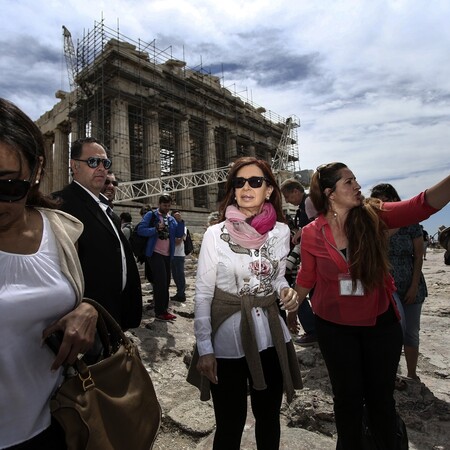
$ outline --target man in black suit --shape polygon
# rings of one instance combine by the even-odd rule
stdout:
[[[72,143],[70,165],[73,177],[72,183],[52,195],[61,200],[60,209],[78,218],[84,225],[84,230],[78,241],[78,250],[85,281],[85,296],[94,299],[104,306],[124,329],[138,327],[142,317],[142,298],[140,278],[135,260],[130,245],[120,229],[120,219],[113,213],[106,200],[100,193],[104,185],[111,162],[103,145],[94,138],[83,138]]]

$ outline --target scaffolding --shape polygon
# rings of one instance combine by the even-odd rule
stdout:
[[[294,116],[287,119],[258,105],[225,87],[223,79],[209,72],[202,66],[193,69],[174,56],[172,46],[163,50],[158,48],[155,40],[149,43],[142,40],[133,40],[106,26],[103,19],[77,41],[75,59],[72,53],[69,58],[73,68],[73,82],[77,89],[68,97],[72,139],[89,136],[97,137],[111,152],[116,177],[129,186],[130,192],[139,192],[135,199],[144,197],[138,183],[144,180],[163,180],[150,194],[165,186],[176,190],[176,203],[191,208],[213,209],[223,192],[222,170],[238,157],[250,155],[266,160],[284,172],[293,173],[300,170],[297,137],[298,119]],[[216,173],[216,177],[200,177],[201,173]],[[188,182],[181,174],[195,174]],[[184,180],[181,184],[176,179]]]

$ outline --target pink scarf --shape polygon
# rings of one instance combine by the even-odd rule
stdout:
[[[226,220],[225,225],[234,242],[247,249],[258,249],[264,244],[267,239],[268,232],[275,226],[276,220],[276,213],[272,203],[265,202],[261,211],[258,215],[247,218],[236,206],[232,205],[228,206],[225,213]]]

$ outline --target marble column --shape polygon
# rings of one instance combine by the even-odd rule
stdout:
[[[111,158],[113,162],[112,169],[117,178],[123,181],[127,181],[131,180],[130,150],[129,133],[128,103],[122,99],[116,98],[111,101],[111,143],[110,141]]]
[[[206,121],[206,140],[205,144],[206,164],[206,170],[217,169],[217,160],[215,140],[215,127],[211,121]],[[215,210],[217,205],[218,197],[218,184],[214,184],[207,187],[207,205],[210,210]]]
[[[229,133],[227,137],[227,146],[225,155],[227,160],[228,164],[235,160],[237,156],[237,148],[236,135],[231,133]]]
[[[45,194],[49,194],[54,191],[53,186],[53,163],[54,165],[53,157],[53,153],[54,133],[48,133],[43,136],[44,138],[44,146],[46,161],[44,170],[44,174],[41,182],[40,191]]]
[[[187,114],[179,123],[178,132],[176,140],[176,165],[178,173],[192,173],[192,164],[190,143],[189,122],[189,117]],[[194,207],[194,193],[193,189],[186,189],[177,193],[177,203],[185,209],[190,209]]]
[[[52,191],[56,191],[61,189],[68,183],[69,177],[69,142],[68,138],[69,130],[67,123],[62,123],[55,129],[55,133],[53,157]]]
[[[148,111],[146,116],[145,133],[143,155],[144,160],[143,167],[143,179],[159,178],[161,175],[160,139],[159,124],[159,116],[157,112],[152,111]]]

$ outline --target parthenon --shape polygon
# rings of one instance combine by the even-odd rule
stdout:
[[[239,156],[250,155],[265,159],[272,164],[286,125],[289,120],[254,104],[225,88],[219,77],[200,69],[189,69],[184,61],[177,59],[167,50],[159,50],[153,42],[133,41],[99,22],[78,41],[76,54],[67,54],[69,71],[73,71],[73,89],[69,92],[57,91],[59,102],[36,121],[46,138],[48,159],[47,180],[43,187],[48,192],[58,190],[68,183],[70,175],[68,168],[70,143],[79,137],[92,136],[103,142],[110,152],[116,177],[122,182],[129,182],[175,176],[182,173],[194,173],[220,168],[228,165]],[[174,192],[172,196],[178,208],[188,211],[206,212],[216,209],[224,184],[220,183],[200,185]],[[294,127],[286,140],[289,153],[286,170],[294,172],[299,170],[296,134]],[[146,200],[154,204],[156,197]]]

